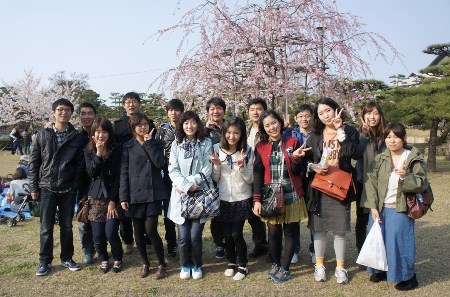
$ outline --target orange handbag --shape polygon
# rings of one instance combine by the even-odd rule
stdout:
[[[328,172],[324,175],[316,173],[314,178],[311,184],[311,187],[318,190],[323,193],[329,196],[336,198],[341,201],[345,200],[347,198],[347,194],[351,184],[352,184],[356,194],[355,186],[352,179],[352,174],[344,171],[336,167],[332,166],[328,166]]]

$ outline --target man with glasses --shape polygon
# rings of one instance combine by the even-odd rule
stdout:
[[[299,124],[292,128],[290,121],[288,116],[285,121],[285,130],[282,134],[294,137],[298,139],[300,145],[306,142],[311,133],[313,124],[312,118],[313,116],[313,111],[311,106],[307,104],[302,104],[295,112],[295,121]],[[298,255],[300,252],[300,225],[299,222],[294,231],[294,240],[295,248],[293,257],[291,261],[292,264],[298,263]],[[313,233],[311,230],[311,242],[309,247],[311,258],[312,263],[315,263],[315,254],[313,241]],[[305,195],[305,201],[307,201],[307,195],[308,191],[306,190],[308,185],[305,178],[303,180],[303,187]]]
[[[70,121],[74,108],[73,104],[67,99],[60,99],[51,104],[55,121],[51,128],[44,128],[37,133],[33,146],[30,163],[30,189],[32,200],[40,200],[40,263],[36,272],[37,276],[47,275],[53,259],[53,249],[54,241],[53,237],[56,209],[59,208],[60,241],[61,249],[60,257],[62,266],[74,271],[82,269],[72,258],[74,254],[72,222],[76,197],[80,174],[82,170],[82,157],[83,143],[82,136],[73,126]]]

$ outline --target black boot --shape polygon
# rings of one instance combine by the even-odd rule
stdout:
[[[387,278],[386,272],[382,272],[378,273],[374,273],[370,276],[369,280],[372,282],[377,283],[381,281],[386,280]]]
[[[418,287],[418,282],[416,278],[416,274],[414,273],[413,277],[410,279],[406,281],[402,281],[396,284],[395,287],[398,290],[403,291],[412,290]]]

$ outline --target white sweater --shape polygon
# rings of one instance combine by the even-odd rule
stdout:
[[[220,147],[220,143],[213,145],[214,154],[217,155],[222,162],[222,165],[217,166],[213,165],[212,179],[216,182],[219,189],[219,196],[222,201],[232,202],[241,201],[252,197],[253,170],[254,154],[250,146],[247,146],[246,160],[243,168],[239,168],[237,161],[240,156],[240,152],[236,152],[230,156],[233,163],[231,167],[227,159],[227,155]]]

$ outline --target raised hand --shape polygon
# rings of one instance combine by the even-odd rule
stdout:
[[[218,156],[214,154],[210,154],[210,158],[212,163],[217,166],[221,166],[221,162]]]
[[[155,128],[153,128],[149,133],[144,135],[144,141],[146,141],[150,139],[151,139],[152,136],[155,130]]]
[[[306,152],[307,151],[311,150],[311,147],[307,148],[305,147],[306,145],[306,143],[303,143],[299,148],[292,153],[292,156],[295,158],[300,158],[304,156],[305,156]]]
[[[362,125],[361,130],[363,134],[367,136],[369,133],[371,129],[368,123],[365,121],[363,117],[360,117],[360,118]]]
[[[290,115],[289,114],[285,115],[287,116],[283,115],[284,127],[285,128],[291,128],[290,117]]]
[[[406,160],[405,160],[402,165],[398,168],[396,168],[395,167],[394,172],[397,174],[401,177],[405,177],[406,175]]]
[[[212,116],[208,115],[208,121],[206,123],[206,127],[212,129],[215,127],[215,122],[213,121]]]
[[[101,141],[97,138],[99,137],[92,136],[92,140],[93,139],[96,146],[97,155],[100,156],[104,156],[106,152],[105,143],[104,141]]]
[[[237,164],[239,168],[243,168],[245,163],[245,158],[244,149],[242,149],[240,153],[240,156],[237,161]]]
[[[342,107],[337,114],[335,116],[332,121],[335,128],[336,129],[340,129],[343,125],[343,121],[341,117],[342,113],[344,109]]]

